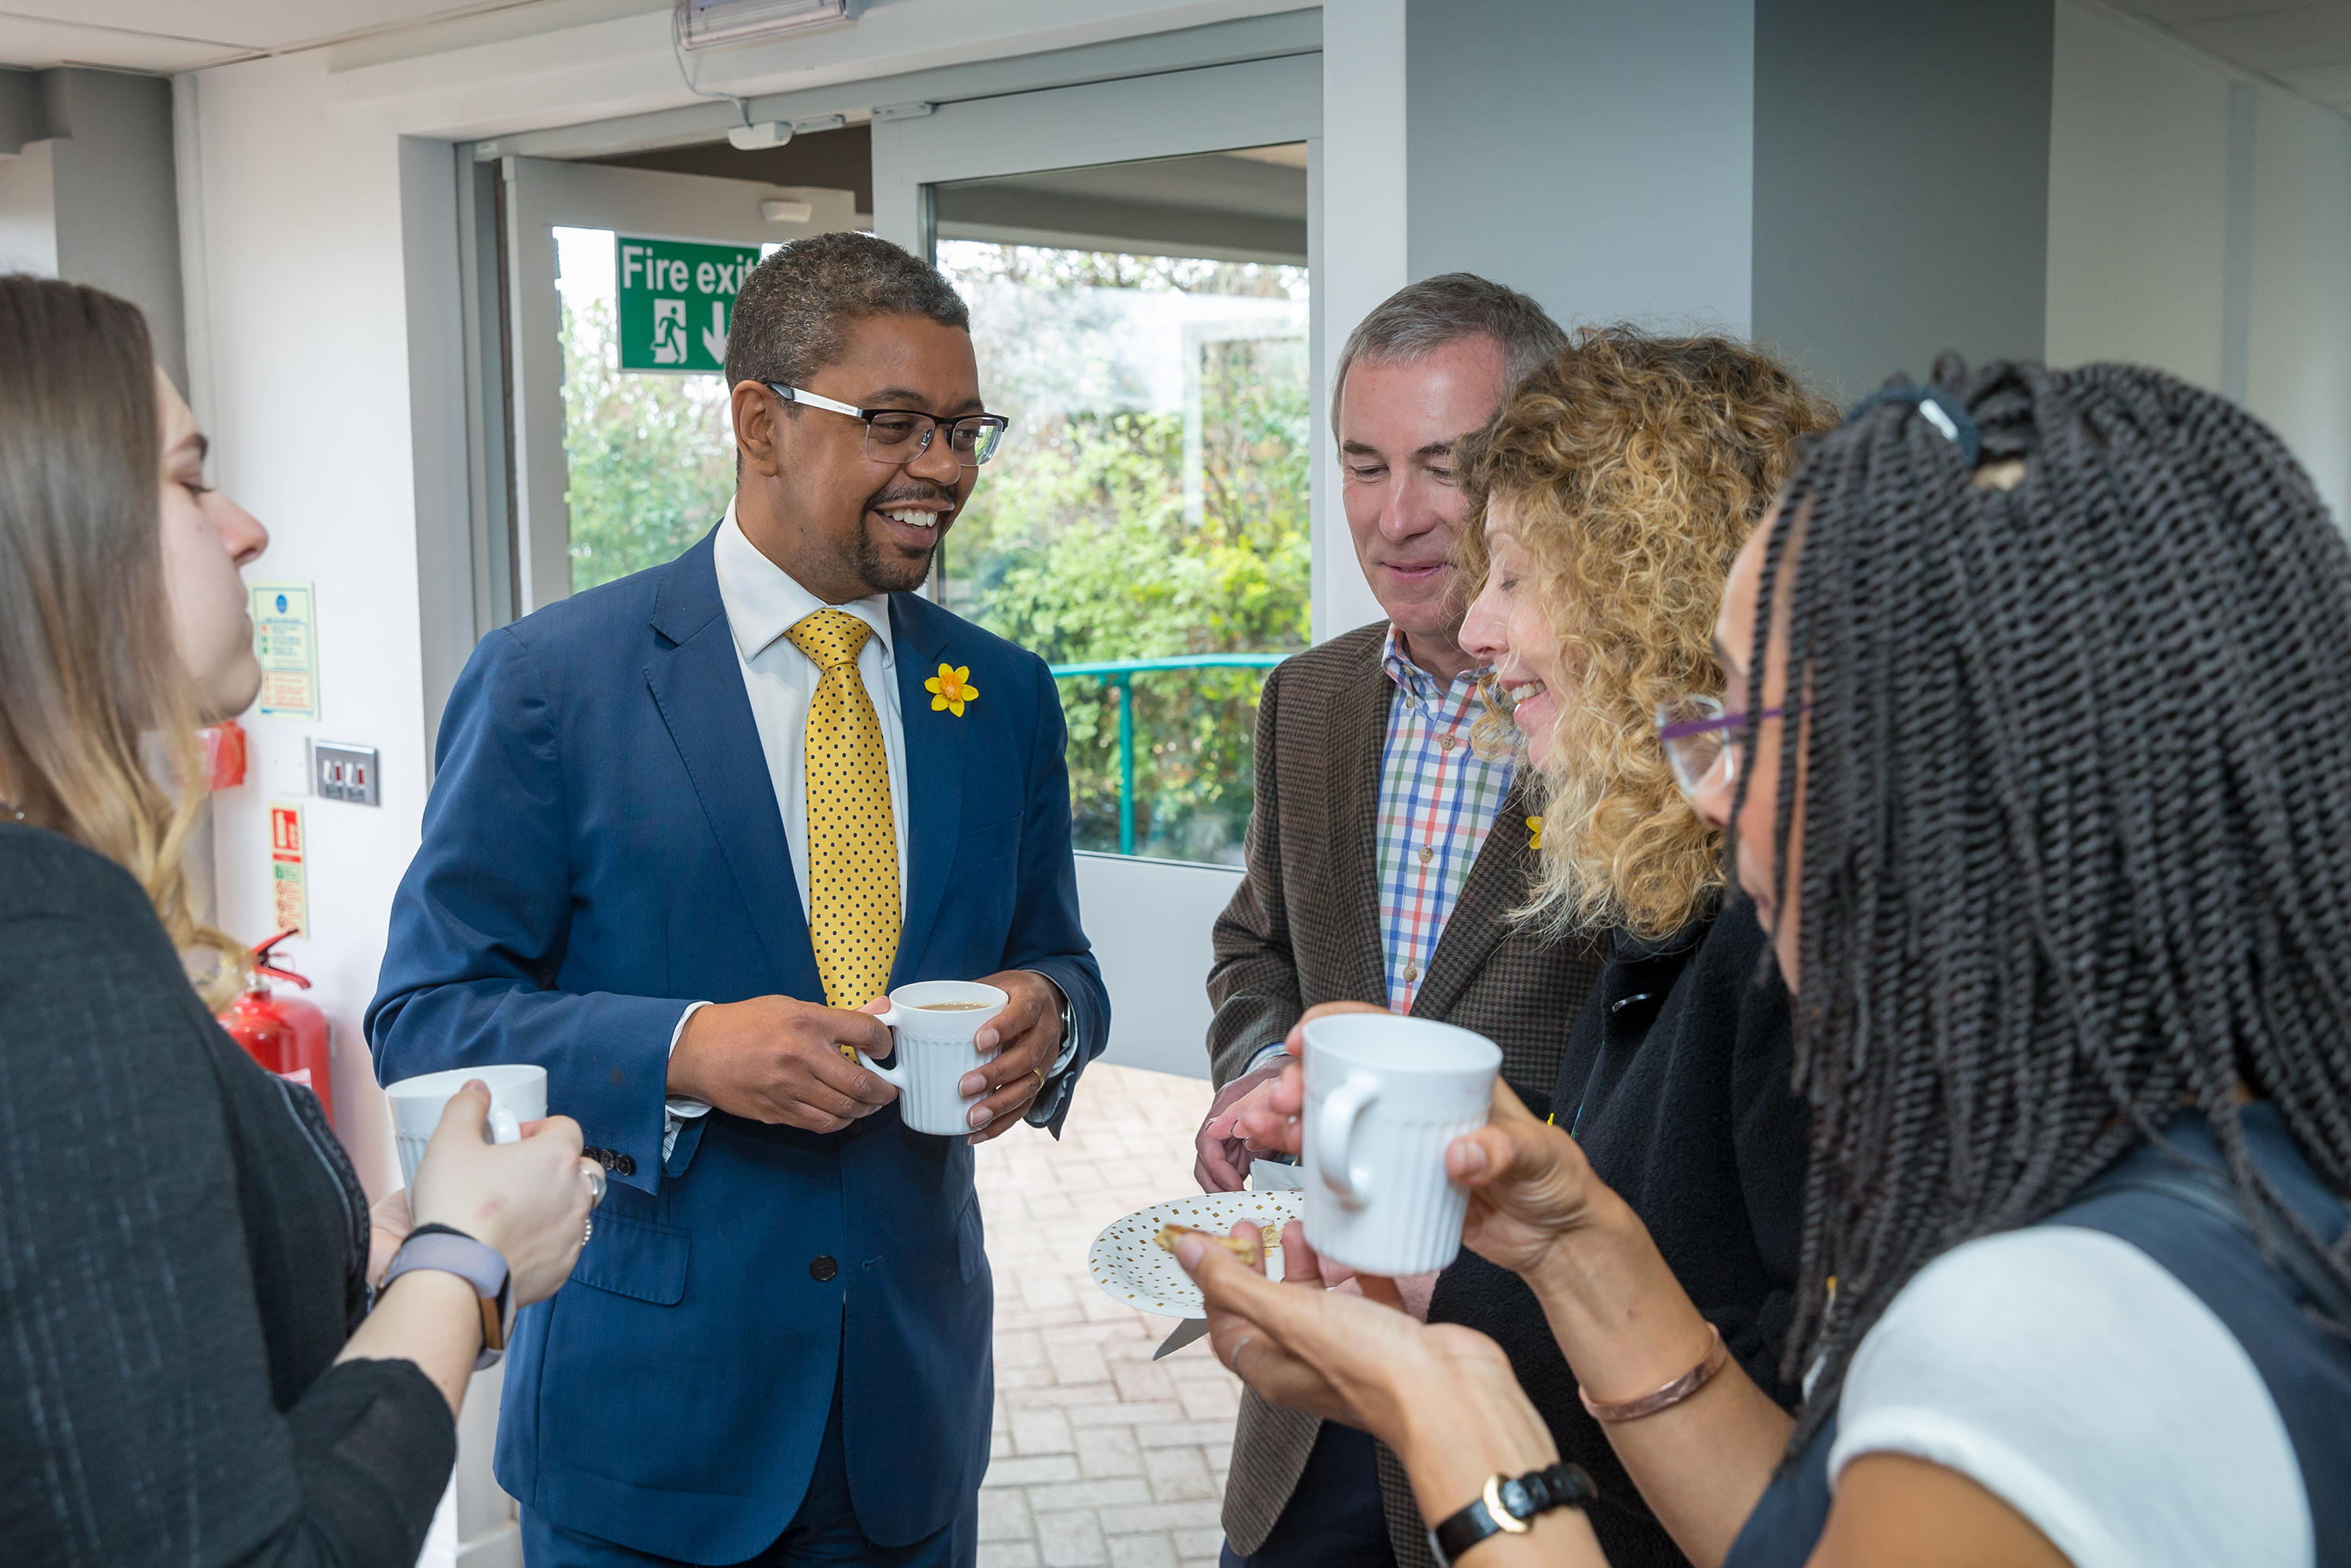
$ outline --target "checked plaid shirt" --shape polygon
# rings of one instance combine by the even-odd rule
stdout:
[[[1465,881],[1511,786],[1514,761],[1480,758],[1469,745],[1471,727],[1480,711],[1477,670],[1463,674],[1447,687],[1406,658],[1391,626],[1383,651],[1382,666],[1396,686],[1384,745],[1375,825],[1381,932],[1390,1009],[1407,1014]]]

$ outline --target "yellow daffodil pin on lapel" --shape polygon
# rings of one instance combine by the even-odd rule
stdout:
[[[1538,816],[1532,816],[1525,819],[1526,825],[1530,831],[1530,848],[1535,851],[1541,851],[1544,818]]]
[[[958,717],[963,716],[966,705],[974,701],[977,695],[977,688],[968,684],[969,668],[952,666],[943,663],[938,667],[937,676],[925,681],[925,689],[933,694],[932,711],[946,710]]]

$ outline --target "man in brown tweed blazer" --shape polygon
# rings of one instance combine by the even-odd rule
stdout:
[[[1510,763],[1471,756],[1478,670],[1457,643],[1464,604],[1448,563],[1464,509],[1451,481],[1452,443],[1490,421],[1515,379],[1565,346],[1558,328],[1526,297],[1463,273],[1408,286],[1364,319],[1343,350],[1332,401],[1348,521],[1362,568],[1389,620],[1343,634],[1279,665],[1264,685],[1256,732],[1256,797],[1242,884],[1216,925],[1208,1051],[1218,1092],[1197,1141],[1197,1174],[1206,1190],[1236,1190],[1246,1183],[1253,1156],[1231,1134],[1237,1113],[1277,1076],[1280,1044],[1307,1007],[1331,1000],[1359,1000],[1463,1025],[1501,1045],[1504,1075],[1531,1104],[1546,1101],[1567,1031],[1602,967],[1597,943],[1541,941],[1512,927],[1506,915],[1528,898],[1535,866],[1527,779]],[[1388,1568],[1395,1563],[1374,1446],[1366,1435],[1271,1406],[1245,1393],[1224,1503],[1226,1568]],[[1411,1504],[1397,1470],[1396,1545],[1410,1552]],[[1432,1276],[1405,1287],[1425,1313]]]

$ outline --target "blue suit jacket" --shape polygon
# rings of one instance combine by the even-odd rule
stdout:
[[[774,994],[823,999],[778,809],[705,538],[677,560],[548,607],[484,639],[447,705],[421,848],[400,889],[368,1033],[382,1081],[461,1065],[535,1061],[549,1071],[549,1109],[577,1118],[589,1144],[626,1155],[569,1282],[521,1317],[508,1363],[495,1469],[502,1486],[553,1521],[645,1552],[713,1563],[747,1559],[782,1533],[805,1491],[840,1376],[849,1474],[862,1528],[881,1544],[908,1544],[947,1524],[970,1502],[987,1460],[992,1399],[991,1287],[967,1144],[908,1132],[891,1106],[833,1135],[713,1114],[687,1124],[665,1169],[662,1155],[667,1049],[684,1005]],[[906,741],[909,883],[892,985],[1031,967],[1050,977],[1071,999],[1081,1051],[1030,1117],[1057,1130],[1079,1067],[1102,1048],[1108,1002],[1078,915],[1061,706],[1041,661],[915,596],[898,594],[890,605]],[[967,666],[978,695],[960,717],[934,709],[922,682],[943,663]]]

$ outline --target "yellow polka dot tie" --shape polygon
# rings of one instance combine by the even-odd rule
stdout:
[[[855,1008],[885,993],[901,932],[900,884],[895,829],[886,755],[878,717],[856,668],[859,653],[872,632],[862,621],[839,610],[820,609],[785,633],[822,672],[807,716],[804,763],[810,937],[829,1006]]]

